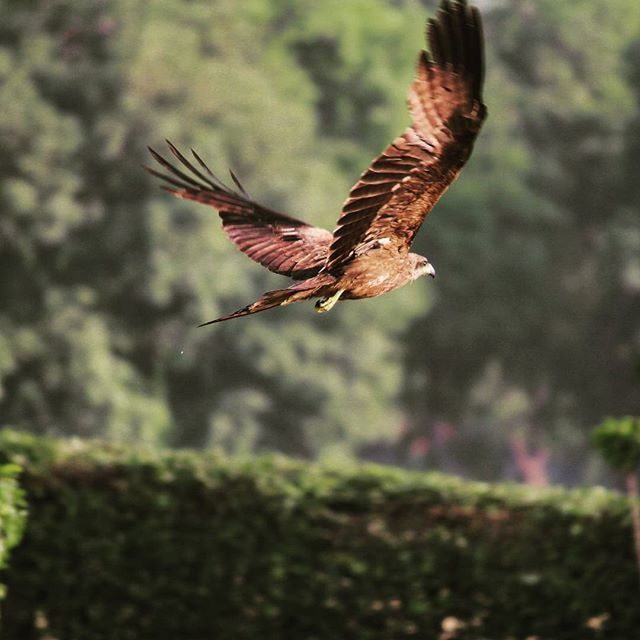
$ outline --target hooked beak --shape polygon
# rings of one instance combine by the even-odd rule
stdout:
[[[426,267],[426,275],[428,275],[433,278],[435,278],[436,274],[435,270],[432,264],[430,262]]]

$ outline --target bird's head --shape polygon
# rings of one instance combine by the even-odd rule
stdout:
[[[432,264],[428,260],[427,258],[418,254],[410,253],[409,255],[412,265],[412,279],[414,280],[423,275],[428,275],[435,279],[435,270]]]

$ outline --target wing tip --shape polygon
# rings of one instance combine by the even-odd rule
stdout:
[[[427,19],[426,30],[426,38],[428,46],[429,64],[447,67],[458,68],[462,67],[467,73],[473,99],[482,103],[482,92],[485,74],[484,45],[482,18],[478,7],[463,0],[441,0],[437,14]]]
[[[200,328],[229,320],[247,316],[261,310],[260,309],[256,310],[252,309],[252,305],[243,308],[228,315],[222,316],[213,320],[198,324],[196,328]]]
[[[196,328],[201,328],[207,326],[224,321],[230,319],[234,316],[229,316],[231,317],[220,318],[206,322],[197,325]]]

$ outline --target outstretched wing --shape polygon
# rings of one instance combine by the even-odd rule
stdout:
[[[222,220],[223,229],[238,248],[252,259],[275,273],[302,280],[316,275],[326,262],[332,237],[330,232],[268,209],[252,201],[232,172],[231,176],[241,193],[230,189],[218,179],[196,153],[192,150],[197,167],[167,140],[171,152],[184,168],[179,169],[155,151],[149,149],[154,158],[169,174],[162,173],[150,167],[145,167],[149,172],[164,182],[163,188],[176,196],[210,205],[217,209]]]
[[[339,217],[327,262],[327,268],[330,272],[371,248],[392,243],[401,251],[407,251],[426,216],[458,174],[470,155],[476,137],[486,116],[486,108],[482,101],[484,62],[482,27],[477,8],[467,5],[466,0],[443,0],[436,18],[428,21],[427,35],[430,52],[422,51],[418,60],[417,75],[410,89],[408,104],[413,124],[385,150],[362,175],[352,189]]]

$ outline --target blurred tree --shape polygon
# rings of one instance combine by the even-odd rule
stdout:
[[[126,213],[142,206],[147,193],[130,179],[140,147],[133,133],[139,125],[123,101],[123,78],[127,58],[135,49],[135,19],[125,23],[116,19],[119,14],[139,15],[140,2],[131,0],[93,3],[4,2],[0,37],[0,107],[3,113],[0,131],[2,149],[0,203],[1,266],[0,367],[2,374],[0,413],[4,421],[39,431],[113,436],[122,433],[155,442],[168,425],[168,410],[162,398],[152,394],[150,382],[137,374],[135,363],[127,352],[128,331],[118,324],[118,309],[136,302],[129,296],[135,286],[137,247],[144,239],[144,220],[134,219]]]
[[[342,314],[320,321],[305,306],[283,316],[275,312],[255,322],[233,323],[220,329],[195,331],[183,322],[195,323],[250,300],[261,290],[279,286],[276,280],[239,255],[219,230],[213,211],[175,202],[161,193],[152,205],[154,267],[147,286],[159,308],[154,321],[164,344],[156,359],[164,362],[168,397],[178,425],[172,442],[181,445],[223,444],[232,449],[276,448],[297,455],[317,455],[340,449],[349,456],[359,443],[394,430],[400,419],[395,400],[401,384],[401,346],[395,338],[425,304],[417,287],[375,308],[376,322],[369,322],[370,307],[347,306]],[[332,227],[351,180],[341,169],[350,158],[364,156],[354,163],[364,167],[370,158],[355,140],[331,138],[335,130],[323,131],[318,105],[327,90],[323,74],[303,60],[301,40],[318,38],[332,29],[325,7],[300,7],[298,3],[253,1],[239,7],[233,2],[154,5],[142,35],[142,52],[131,72],[132,94],[155,117],[154,129],[180,143],[193,145],[221,171],[228,164],[239,174],[253,195],[266,204]],[[380,21],[378,32],[359,27],[362,42],[348,55],[322,62],[337,76],[353,79],[368,62],[363,57],[383,39],[397,39],[401,23]],[[349,28],[365,7],[337,5],[333,16],[346,32],[333,37],[345,46]],[[171,212],[193,221],[193,227],[178,242]],[[187,316],[179,300],[201,301]],[[178,45],[170,50],[161,45],[169,39]],[[244,435],[237,441],[229,436],[230,430]],[[385,77],[393,76],[387,60]],[[163,309],[172,309],[171,317],[163,316]],[[181,118],[176,118],[176,104],[180,105]],[[348,127],[349,114],[341,127]],[[388,11],[381,2],[378,11]]]
[[[3,423],[37,431],[225,448],[236,453],[274,448],[298,455],[348,455],[375,450],[378,457],[440,467],[486,479],[519,474],[537,463],[536,477],[576,481],[591,474],[586,428],[607,412],[630,411],[640,403],[637,388],[624,382],[640,358],[640,281],[637,168],[640,151],[639,10],[636,0],[620,0],[614,12],[604,0],[483,2],[487,30],[489,119],[467,170],[427,222],[416,247],[439,268],[435,286],[422,282],[375,301],[346,304],[322,319],[304,305],[209,330],[193,326],[251,300],[257,293],[282,283],[240,256],[224,237],[214,211],[167,197],[141,170],[146,144],[161,148],[164,136],[185,147],[194,146],[222,176],[230,165],[258,201],[331,228],[348,189],[372,158],[409,123],[404,101],[431,0],[365,0],[301,3],[294,0],[170,0],[30,1],[4,0],[0,39],[0,176],[0,413]]]
[[[626,129],[634,112],[630,85],[620,68],[630,42],[639,35],[640,7],[634,1],[622,2],[613,12],[604,3],[587,1],[564,4],[519,0],[497,7],[488,14],[489,50],[487,101],[491,115],[463,180],[440,207],[438,223],[421,242],[431,245],[424,250],[447,276],[438,281],[438,299],[428,323],[420,323],[409,333],[409,341],[424,345],[421,352],[409,352],[407,394],[414,411],[414,428],[407,433],[407,440],[431,431],[442,419],[467,424],[460,434],[495,422],[500,398],[488,398],[489,416],[476,410],[470,400],[493,362],[498,364],[504,380],[505,402],[512,391],[521,389],[528,399],[519,419],[509,423],[541,451],[554,444],[556,479],[577,482],[585,471],[588,426],[614,408],[639,406],[640,395],[627,374],[640,347],[636,318],[640,317],[640,286],[629,278],[637,261],[638,222],[625,201],[626,184],[634,184],[627,167],[637,164],[637,152],[625,153]]]
[[[137,165],[145,158],[144,143],[158,144],[163,136],[194,146],[220,170],[230,164],[261,201],[332,227],[350,182],[344,166],[363,168],[371,158],[359,139],[345,134],[355,123],[367,132],[384,122],[368,97],[381,92],[373,81],[359,80],[361,106],[352,111],[346,98],[335,123],[323,124],[318,106],[329,87],[317,61],[305,61],[303,38],[322,38],[332,28],[325,9],[259,1],[206,3],[165,0],[154,3],[108,0],[79,9],[76,2],[12,4],[1,38],[7,78],[1,97],[11,115],[1,126],[5,144],[2,227],[8,241],[1,258],[13,275],[3,279],[2,414],[4,421],[35,430],[172,442],[177,445],[221,445],[232,450],[276,448],[298,455],[318,455],[342,447],[347,456],[360,444],[397,428],[401,418],[395,402],[401,382],[401,347],[396,337],[425,304],[424,291],[417,286],[377,306],[345,307],[344,313],[322,322],[304,308],[212,331],[195,329],[193,325],[254,296],[276,280],[240,257],[220,231],[214,211],[174,201],[151,185]],[[383,19],[389,8],[379,1],[370,30],[357,22],[366,6],[335,7],[338,48],[329,68],[345,84],[373,65],[370,50],[384,63],[379,82],[389,94],[394,56],[383,57],[381,46],[399,39],[402,22]]]

